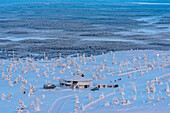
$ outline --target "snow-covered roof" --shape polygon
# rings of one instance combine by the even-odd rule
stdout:
[[[93,80],[88,78],[82,77],[67,77],[69,78],[65,78],[61,80],[72,81],[91,81]]]

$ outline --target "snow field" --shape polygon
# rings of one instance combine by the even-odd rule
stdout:
[[[0,75],[1,73],[0,82],[0,93],[2,97],[0,101],[0,112],[5,113],[24,112],[57,113],[67,113],[80,112],[84,113],[97,112],[130,112],[128,113],[135,112],[141,113],[143,112],[152,113],[156,112],[167,113],[170,109],[170,93],[169,89],[170,75],[170,52],[168,51],[139,50],[137,51],[131,51],[111,52],[97,56],[86,57],[84,53],[82,56],[78,54],[77,57],[58,58],[52,59],[45,58],[40,60],[35,60],[31,58],[21,59],[14,59],[0,60]],[[93,84],[95,88],[96,85],[103,84],[109,85],[112,84],[118,84],[120,88],[101,88],[96,91],[91,91],[90,88],[86,89],[72,89],[64,87],[59,87],[59,79],[66,77],[76,76],[80,76],[81,72],[85,74],[85,77],[93,79]],[[48,89],[50,90],[43,89],[43,85],[49,82],[53,83],[57,85],[57,89]],[[23,108],[23,103],[18,105],[22,100],[26,106]],[[17,111],[17,107],[22,108],[24,110]],[[12,98],[8,98],[10,92],[12,94]]]

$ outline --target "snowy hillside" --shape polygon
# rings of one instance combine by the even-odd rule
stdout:
[[[145,112],[148,113],[169,113],[170,109],[170,87],[169,89],[170,81],[170,51],[139,50],[140,51],[131,51],[111,52],[97,56],[86,57],[85,54],[81,56],[73,57],[50,59],[47,58],[39,60],[35,60],[31,58],[21,59],[6,59],[8,60],[0,59],[0,92],[1,96],[0,103],[0,113],[14,113],[16,112],[31,113],[35,112],[40,113],[72,113],[76,112],[80,113],[89,113],[93,112],[98,113],[112,113],[110,112],[119,113],[130,113],[134,112],[141,113]],[[60,87],[59,80],[66,77],[80,76],[83,72],[86,78],[93,79],[93,87],[85,89],[74,89],[66,87]],[[115,87],[107,88],[99,88],[99,90],[91,91],[91,89],[98,85],[117,85],[120,87],[114,88]],[[50,82],[58,87],[54,89],[43,89],[43,85]]]

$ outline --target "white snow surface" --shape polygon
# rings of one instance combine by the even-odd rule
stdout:
[[[31,58],[21,59],[0,59],[0,95],[5,94],[5,101],[0,97],[0,113],[17,113],[17,109],[20,99],[27,106],[23,112],[24,113],[69,113],[75,113],[73,112],[82,113],[170,113],[170,92],[166,89],[170,84],[170,51],[142,50],[111,52],[97,56],[85,57],[86,56],[71,57],[66,59],[62,58],[51,59],[46,61],[39,60],[35,60]],[[78,73],[83,72],[86,78],[93,79],[93,86],[100,84],[105,84],[109,85],[118,84],[120,88],[101,88],[95,91],[91,91],[91,88],[83,89],[73,89],[59,86],[59,80],[67,76],[68,77],[79,76]],[[58,86],[54,89],[43,89],[43,85],[47,82],[50,82]],[[35,86],[35,90],[32,96],[28,96],[29,92],[29,84]],[[38,96],[40,100],[38,103],[40,107],[40,111],[36,111],[36,100]],[[147,83],[149,88],[154,87],[156,91],[152,92],[146,92]],[[25,87],[25,95],[20,88],[23,84]],[[113,98],[117,98],[119,102],[118,104],[114,104]],[[126,105],[121,102],[128,100],[131,103]],[[33,100],[35,103],[32,108],[29,105]],[[22,83],[19,77],[27,81],[26,83]],[[12,98],[8,98],[9,93],[13,94]],[[18,83],[14,84],[14,82],[18,76]],[[9,81],[12,81],[13,86],[9,86]],[[123,101],[121,98],[122,95],[125,99]],[[134,92],[134,87],[136,87],[136,92]],[[136,96],[136,100],[131,97]],[[158,102],[157,98],[160,98],[160,102]],[[102,92],[104,96],[101,99]],[[89,99],[90,96],[92,100]],[[39,74],[39,77],[36,75]],[[74,107],[77,106],[77,109]],[[117,80],[121,78],[121,80]],[[109,102],[106,104],[104,103]]]

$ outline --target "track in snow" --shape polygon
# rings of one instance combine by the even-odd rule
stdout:
[[[104,98],[100,98],[90,103],[85,106],[84,105],[84,109],[85,109],[94,104],[103,99],[105,99],[105,98],[110,96],[115,94],[115,92],[109,94],[105,96],[104,97]]]
[[[48,113],[62,113],[62,108],[63,110],[64,105],[67,101],[69,99],[65,99],[70,97],[74,95],[69,95],[67,96],[66,96],[56,99],[54,103],[53,103],[48,111]]]

